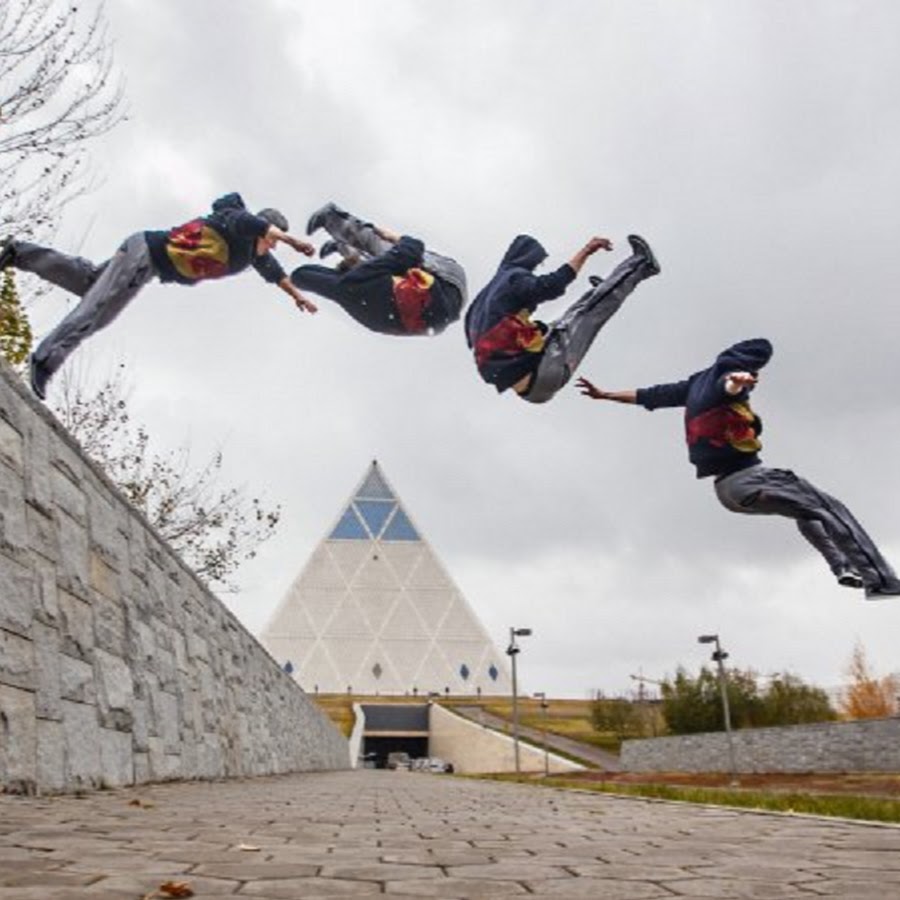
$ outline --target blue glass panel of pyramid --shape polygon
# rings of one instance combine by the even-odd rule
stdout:
[[[283,666],[283,671],[288,674],[292,674],[294,670],[294,666],[289,659]]]
[[[489,669],[488,673],[490,677],[493,681],[496,681],[499,675],[498,669],[492,664]]]
[[[459,673],[463,680],[467,680],[470,674],[470,671],[467,665],[463,663],[460,668]]]
[[[368,475],[357,493],[357,498],[391,500],[395,498],[381,476],[377,469],[373,468]]]
[[[416,541],[420,539],[418,534],[402,509],[398,507],[395,514],[387,526],[382,536],[382,540],[393,541]]]
[[[396,505],[394,501],[374,500],[366,500],[356,499],[355,505],[369,529],[373,537],[378,537],[384,524]]]
[[[348,507],[328,538],[330,539],[347,540],[368,540],[369,536],[356,513],[352,507]]]

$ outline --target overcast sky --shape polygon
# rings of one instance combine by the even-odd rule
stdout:
[[[133,230],[167,227],[204,213],[215,196],[238,189],[251,207],[279,206],[300,235],[309,212],[328,200],[423,240],[465,264],[473,294],[491,275],[512,237],[524,231],[541,239],[555,268],[594,234],[612,237],[616,250],[591,259],[567,297],[541,309],[550,320],[580,294],[589,273],[603,274],[627,254],[625,236],[634,230],[651,241],[664,271],[636,291],[594,344],[581,372],[606,388],[629,388],[685,377],[738,338],[765,335],[776,349],[753,400],[765,423],[763,459],[793,469],[848,504],[896,566],[900,564],[898,359],[900,255],[900,6],[891,0],[864,2],[545,0],[257,0],[253,3],[111,0],[107,13],[125,83],[130,119],[92,149],[99,187],[70,209],[57,242],[100,260]],[[659,679],[682,664],[695,671],[709,654],[696,635],[718,631],[735,665],[765,672],[789,670],[822,685],[839,685],[855,640],[862,641],[876,672],[899,670],[900,600],[874,603],[838,585],[789,520],[730,515],[688,465],[680,413],[590,402],[570,387],[545,407],[498,394],[479,379],[458,323],[435,339],[400,339],[369,333],[324,299],[315,318],[297,312],[287,297],[252,273],[191,288],[151,284],[119,319],[76,354],[99,375],[125,360],[135,383],[134,410],[163,448],[189,441],[199,461],[221,445],[228,479],[285,508],[280,532],[241,573],[242,591],[224,601],[257,634],[374,457],[499,646],[511,625],[534,628],[519,660],[524,691],[570,696],[630,690],[633,672]],[[64,298],[52,296],[31,309],[40,336],[64,313]],[[277,254],[288,270],[302,258],[282,247]]]

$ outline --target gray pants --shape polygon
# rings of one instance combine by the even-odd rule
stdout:
[[[42,341],[34,352],[35,362],[51,376],[84,339],[110,323],[156,274],[142,231],[127,238],[111,259],[98,266],[85,258],[69,256],[49,248],[22,241],[15,243],[15,267],[32,273],[83,299]]]
[[[591,346],[598,333],[617,311],[639,282],[651,274],[645,256],[633,255],[619,264],[607,278],[582,296],[557,320],[550,324],[540,362],[526,393],[520,396],[532,403],[548,402],[560,389],[566,385]]]
[[[757,465],[725,477],[715,483],[718,500],[730,511],[749,514],[779,515],[794,519],[801,533],[820,552],[834,573],[851,568],[861,576],[866,588],[897,587],[900,583],[890,564],[886,561],[861,525],[843,504],[791,471]]]
[[[346,259],[358,258],[363,261],[385,254],[393,245],[378,235],[373,226],[338,208],[334,208],[325,213],[324,228],[335,242],[341,255]],[[467,287],[465,273],[461,265],[451,258],[426,249],[423,255],[423,268],[437,277],[456,287],[461,294],[463,306],[467,303]]]

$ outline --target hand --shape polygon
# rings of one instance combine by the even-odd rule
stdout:
[[[586,377],[579,377],[576,383],[576,386],[582,394],[593,399],[606,399],[606,395],[605,392],[595,386]]]
[[[301,294],[298,293],[294,298],[295,305],[302,312],[316,313],[318,310],[317,306],[312,302],[307,299]]]
[[[589,256],[600,250],[612,251],[613,245],[610,239],[602,237],[597,237],[595,236],[590,239],[585,246],[583,252]]]
[[[755,385],[759,379],[754,373],[743,371],[727,373],[724,385],[726,392],[732,395],[737,394],[746,389]]]
[[[291,245],[293,249],[309,257],[315,255],[315,247],[310,243],[298,238],[291,238]]]

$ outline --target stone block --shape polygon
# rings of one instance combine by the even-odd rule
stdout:
[[[94,679],[94,669],[91,663],[62,654],[59,658],[60,664],[60,692],[61,700],[79,703],[92,704],[96,703],[96,689]]]
[[[205,638],[200,634],[192,630],[187,634],[187,644],[188,656],[193,662],[200,661],[209,662],[210,658],[208,644]]]
[[[0,627],[26,637],[30,635],[33,612],[34,574],[30,569],[0,553]]]
[[[61,652],[70,656],[88,661],[92,659],[94,644],[94,633],[93,612],[90,603],[80,597],[62,589],[58,594],[61,643]]]
[[[29,538],[26,517],[26,507],[23,484],[20,473],[0,461],[0,552],[23,563],[29,548]]]
[[[181,777],[181,761],[179,755],[166,752],[163,739],[158,737],[150,737],[149,762],[150,780],[157,781],[170,780]]]
[[[110,565],[101,553],[97,552],[96,548],[91,548],[89,556],[89,571],[91,588],[105,597],[112,600],[118,600],[123,594],[120,575],[117,570]]]
[[[31,691],[35,690],[35,675],[34,646],[32,640],[0,628],[0,684],[16,687]]]
[[[8,790],[31,793],[36,787],[36,724],[34,696],[33,692],[6,685],[0,684],[0,784]]]
[[[174,654],[166,650],[157,649],[154,662],[160,688],[164,691],[175,693],[177,689],[179,681]]]
[[[57,510],[56,517],[59,551],[57,577],[59,586],[85,599],[90,597],[89,584],[90,580],[89,565],[89,546],[86,528],[66,513]]]
[[[68,465],[58,463],[51,466],[50,475],[53,503],[72,518],[84,526],[87,522],[87,501],[81,480]]]
[[[32,552],[30,556],[30,567],[34,573],[33,588],[33,608],[35,621],[54,626],[58,626],[59,620],[58,595],[56,581],[56,570],[54,564],[38,553]]]
[[[133,745],[136,752],[145,752],[149,750],[149,702],[145,699],[138,699],[136,696],[132,709],[133,716],[132,729],[132,735]]]
[[[120,499],[116,497],[103,486],[99,485],[88,492],[88,509],[90,537],[93,544],[109,565],[120,571],[126,569],[128,562],[127,542],[125,535],[128,531],[127,516],[127,509]]]
[[[130,733],[100,727],[99,733],[99,746],[101,777],[103,786],[110,787],[118,787],[134,783],[134,766],[132,741]]]
[[[36,723],[37,750],[36,761],[36,772],[37,782],[40,790],[47,792],[64,790],[65,786],[64,762],[65,758],[65,734],[63,725],[61,721],[52,721],[39,718]]]
[[[65,750],[64,774],[67,788],[81,788],[98,787],[101,783],[102,773],[100,763],[99,740],[99,728],[96,707],[92,705],[62,700]]]
[[[94,660],[94,669],[97,692],[98,713],[101,726],[105,729],[113,729],[130,733],[133,726],[134,691],[131,670],[124,660],[97,647],[95,651]]]
[[[60,636],[57,629],[42,622],[35,622],[33,629],[34,665],[36,696],[36,714],[39,718],[57,720],[61,718],[61,676],[62,656],[60,650]]]
[[[180,720],[178,708],[178,698],[174,695],[162,690],[154,690],[150,696],[157,736],[162,738],[165,751],[169,753],[178,752],[181,743],[180,730]]]
[[[8,421],[4,416],[0,414],[0,463],[6,464],[21,476],[23,469],[23,458],[24,440],[21,432]]]
[[[94,594],[92,604],[94,616],[94,634],[95,646],[99,647],[116,656],[125,657],[127,644],[126,635],[126,619],[124,607],[120,600],[111,600],[99,594]]]
[[[39,508],[49,512],[53,503],[52,489],[50,476],[49,447],[50,428],[44,420],[38,417],[29,417],[24,427],[26,454],[27,462],[24,475],[24,490],[27,501]]]
[[[26,522],[28,530],[29,545],[36,553],[40,554],[48,560],[57,561],[60,557],[60,552],[57,526],[53,514],[52,508],[40,506],[29,500],[26,505]]]
[[[151,781],[151,774],[149,752],[146,751],[134,752],[133,760],[134,784],[141,784]]]

